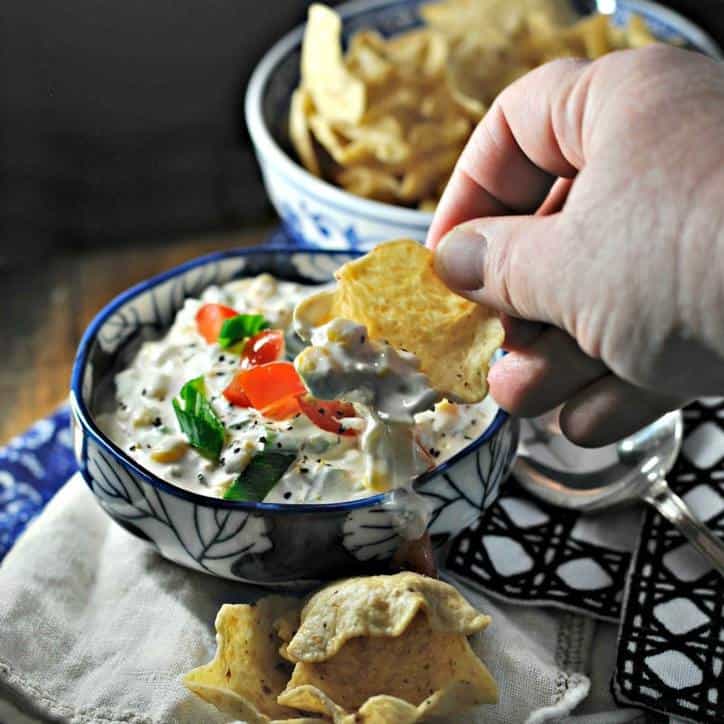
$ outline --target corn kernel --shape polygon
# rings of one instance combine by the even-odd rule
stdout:
[[[159,447],[151,451],[150,456],[155,462],[167,463],[176,462],[182,458],[188,448],[188,443],[181,441],[177,441],[172,445]]]

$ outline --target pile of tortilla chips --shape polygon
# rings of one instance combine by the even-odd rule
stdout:
[[[393,347],[411,352],[419,359],[421,371],[429,378],[431,386],[451,401],[466,403],[480,402],[487,393],[487,375],[491,357],[503,342],[504,332],[499,317],[493,310],[472,302],[450,291],[434,271],[432,251],[409,238],[380,243],[364,256],[340,267],[335,274],[338,283],[336,289],[311,296],[300,302],[295,311],[295,322],[307,326],[320,326],[335,318],[348,319],[366,326],[370,338],[389,342]],[[299,370],[304,369],[305,351],[295,361]]]
[[[218,649],[213,661],[188,673],[183,681],[189,689],[227,713],[253,724],[276,722],[333,722],[337,724],[407,724],[456,713],[497,700],[497,688],[488,670],[472,650],[467,637],[482,631],[491,620],[475,610],[453,587],[443,582],[408,572],[394,575],[354,578],[329,585],[304,603],[292,597],[269,596],[252,605],[223,605],[216,619]]]
[[[311,5],[302,49],[301,83],[292,96],[289,124],[290,136],[301,162],[310,172],[327,179],[357,195],[386,202],[429,210],[433,209],[473,128],[500,90],[527,71],[555,57],[574,56],[594,58],[615,49],[640,46],[656,41],[642,20],[633,15],[626,29],[613,27],[606,15],[596,15],[577,21],[566,0],[445,0],[421,6],[423,27],[386,39],[373,30],[354,33],[343,55],[340,18],[331,8],[317,4]]]

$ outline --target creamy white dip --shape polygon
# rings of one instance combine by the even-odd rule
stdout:
[[[224,304],[243,314],[262,314],[273,329],[285,330],[287,359],[303,346],[291,329],[293,309],[299,300],[320,290],[316,287],[287,282],[264,275],[207,288],[199,299],[187,299],[166,336],[143,344],[128,368],[115,376],[115,406],[112,412],[97,415],[97,422],[109,438],[146,469],[174,485],[206,495],[220,498],[255,457],[267,450],[287,451],[294,460],[264,499],[268,502],[325,503],[365,497],[385,487],[385,477],[391,480],[423,472],[461,450],[485,430],[498,408],[490,398],[476,405],[456,405],[443,400],[433,406],[435,395],[423,390],[423,378],[412,361],[390,347],[384,354],[399,387],[404,381],[405,391],[389,389],[379,410],[387,409],[388,420],[375,419],[371,412],[372,400],[363,393],[353,401],[357,417],[342,421],[346,427],[355,428],[358,434],[346,435],[323,430],[302,412],[282,421],[271,420],[252,407],[238,407],[222,395],[242,365],[239,353],[206,341],[197,328],[196,315],[204,303]],[[186,382],[202,376],[208,401],[224,428],[225,438],[218,460],[210,460],[189,444],[171,404]],[[393,450],[375,446],[380,424],[396,425],[411,415],[415,425],[403,424],[415,439],[415,453],[402,472],[384,469],[394,459]]]
[[[414,474],[426,467],[414,437],[415,415],[431,408],[441,397],[430,385],[426,376],[419,371],[419,362],[414,355],[394,348],[388,344],[369,339],[366,326],[344,319],[337,319],[310,330],[302,325],[296,316],[296,330],[312,343],[298,355],[295,365],[307,387],[316,397],[326,400],[343,399],[359,403],[366,423],[360,445],[365,459],[364,484],[371,489],[383,491],[407,485]]]

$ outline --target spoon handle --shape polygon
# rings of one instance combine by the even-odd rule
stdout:
[[[671,489],[664,478],[658,478],[642,495],[643,500],[654,506],[661,515],[674,525],[688,540],[710,563],[720,574],[724,577],[724,541],[720,540],[705,524],[698,520],[684,501],[675,493]]]

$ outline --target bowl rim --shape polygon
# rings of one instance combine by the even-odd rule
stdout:
[[[233,249],[210,253],[183,263],[138,283],[116,296],[96,314],[84,332],[79,344],[72,369],[70,403],[72,415],[86,434],[91,436],[95,443],[152,486],[165,492],[203,506],[225,509],[289,514],[298,513],[325,513],[346,512],[379,504],[390,496],[390,491],[352,500],[327,503],[276,503],[226,500],[204,495],[175,485],[159,477],[139,464],[99,429],[83,397],[82,386],[90,349],[100,328],[119,308],[148,290],[200,266],[233,258],[243,258],[260,254],[292,254],[341,256],[362,255],[361,251],[342,249],[321,250],[286,244]],[[442,474],[464,457],[475,452],[495,436],[509,418],[509,414],[499,407],[496,414],[481,435],[455,454],[432,469],[417,476],[413,481],[416,488],[435,476]]]
[[[262,157],[282,175],[289,184],[300,190],[309,189],[329,206],[367,219],[410,227],[426,234],[433,217],[432,212],[427,212],[356,196],[323,179],[316,177],[282,149],[263,120],[262,105],[268,80],[280,62],[293,50],[300,46],[306,26],[306,20],[284,35],[266,52],[254,69],[247,86],[244,101],[245,120],[257,154],[262,165]],[[634,12],[639,11],[656,16],[660,21],[670,25],[701,51],[716,59],[723,59],[722,51],[710,35],[679,13],[651,0],[623,0],[624,9]],[[361,13],[399,4],[408,4],[411,0],[353,0],[334,7],[344,21]]]

